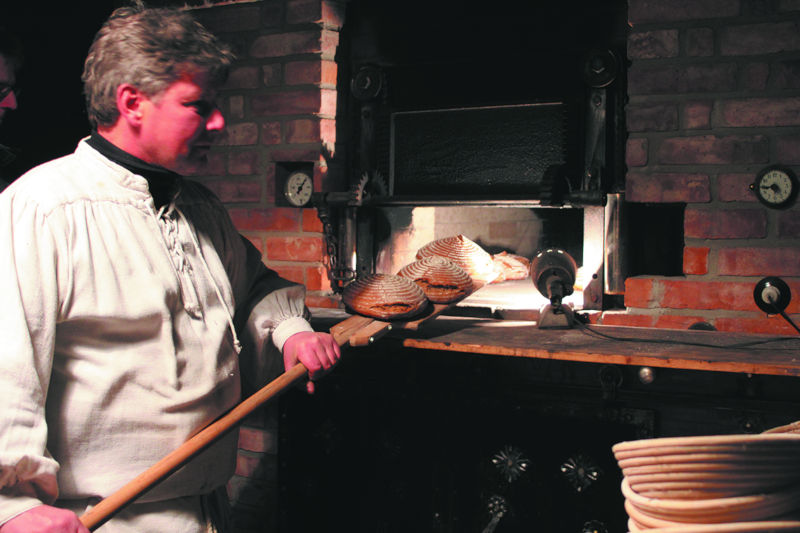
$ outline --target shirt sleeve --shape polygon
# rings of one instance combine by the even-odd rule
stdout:
[[[275,272],[265,266],[261,260],[260,253],[250,242],[243,238],[250,269],[255,273],[244,304],[237,311],[241,325],[240,330],[242,337],[244,375],[250,378],[247,383],[255,388],[284,371],[282,350],[287,339],[296,333],[304,331],[314,331],[307,319],[311,316],[305,305],[305,286],[283,279]]]
[[[0,197],[0,291],[3,301],[0,307],[0,391],[0,520],[0,524],[26,510],[42,503],[52,503],[58,495],[56,476],[58,465],[47,453],[47,425],[45,415],[45,403],[52,365],[54,346],[53,342],[59,302],[57,284],[56,241],[50,231],[48,222],[29,198],[16,198],[8,189]]]

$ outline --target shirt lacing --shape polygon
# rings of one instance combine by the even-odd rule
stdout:
[[[224,310],[232,337],[233,343],[237,353],[241,352],[241,343],[236,332],[232,315],[222,296],[221,290],[211,272],[200,247],[199,242],[186,217],[173,201],[161,207],[155,215],[161,231],[167,252],[178,275],[182,301],[185,310],[192,318],[200,320],[204,317],[203,311],[196,285],[192,266],[186,255],[185,245],[180,241],[179,228],[179,221],[183,220],[192,244],[220,303]]]

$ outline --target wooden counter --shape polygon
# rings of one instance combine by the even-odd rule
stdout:
[[[415,330],[402,329],[402,323],[367,346],[348,345],[340,366],[320,381],[314,396],[297,387],[281,401],[280,477],[300,481],[287,486],[281,508],[307,521],[300,530],[325,529],[326,524],[377,524],[387,531],[416,530],[451,531],[483,531],[491,518],[485,513],[487,497],[498,494],[514,505],[513,521],[499,523],[507,531],[535,530],[580,532],[590,520],[601,520],[608,531],[624,531],[627,518],[619,489],[622,473],[611,451],[615,443],[645,438],[756,433],[798,421],[800,410],[800,337],[777,337],[716,332],[601,326],[568,330],[539,330],[534,322],[439,316]],[[589,464],[602,473],[590,488],[577,493],[563,466]],[[499,474],[497,457],[526,457],[526,474],[513,484]],[[320,317],[312,323],[322,331],[350,317],[345,313]],[[642,379],[641,366],[654,368],[652,381]],[[418,519],[416,524],[399,524],[397,516]],[[309,502],[325,513],[307,514]]]
[[[417,331],[394,331],[389,334],[407,347],[478,354],[585,362],[769,375],[800,376],[800,337],[784,337],[705,331],[605,326],[578,326],[573,329],[538,329],[533,322],[508,321],[440,316]]]

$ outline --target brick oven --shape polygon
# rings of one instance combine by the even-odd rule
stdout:
[[[752,285],[763,275],[785,276],[796,291],[797,258],[795,210],[768,210],[758,203],[749,187],[758,171],[770,164],[797,165],[797,37],[792,32],[798,15],[792,2],[708,1],[691,3],[631,1],[628,6],[626,131],[624,191],[637,232],[631,239],[641,255],[653,254],[646,249],[669,248],[671,258],[633,258],[632,275],[625,280],[624,308],[607,310],[597,320],[603,323],[683,328],[702,320],[724,331],[790,332],[784,321],[763,315],[752,302]],[[250,2],[197,10],[199,17],[240,46],[241,60],[225,92],[230,128],[228,140],[216,153],[209,175],[201,177],[226,200],[238,225],[264,252],[267,263],[292,279],[306,283],[310,290],[309,304],[315,307],[335,307],[339,305],[326,274],[323,229],[313,209],[275,208],[275,181],[283,164],[312,163],[316,191],[348,191],[351,179],[343,161],[345,152],[354,148],[341,121],[347,103],[337,100],[337,84],[346,84],[337,55],[347,2],[304,1]]]
[[[707,322],[720,331],[791,334],[792,330],[782,319],[762,313],[752,301],[754,283],[766,274],[785,277],[794,293],[800,292],[797,209],[769,210],[758,203],[749,187],[758,171],[770,164],[799,165],[800,45],[797,30],[800,6],[793,1],[705,0],[695,2],[631,0],[627,4],[624,167],[619,168],[624,187],[631,256],[623,294],[596,316],[597,323],[684,329],[695,322]],[[297,165],[310,165],[316,192],[349,191],[353,177],[347,155],[357,151],[347,115],[353,102],[342,101],[341,87],[349,82],[351,66],[341,62],[349,3],[318,0],[229,3],[196,10],[203,21],[239,46],[240,61],[223,95],[229,118],[229,137],[216,151],[208,174],[200,177],[222,197],[241,230],[263,250],[266,264],[309,288],[309,305],[320,308],[341,306],[327,273],[328,259],[323,226],[313,208],[300,209],[276,206],[277,182]],[[241,508],[258,508],[259,520],[278,521],[274,506],[263,510],[263,501],[276,502],[277,412],[270,411],[243,430],[239,474],[232,484],[232,493]],[[538,75],[541,56],[514,58],[520,76]],[[478,71],[465,72],[465,83],[481,78]],[[470,46],[467,38],[449,43],[455,48]],[[492,17],[492,6],[485,6],[483,16]],[[786,311],[797,313],[796,299]],[[425,17],[422,9],[408,17]],[[406,21],[396,20],[399,33]]]

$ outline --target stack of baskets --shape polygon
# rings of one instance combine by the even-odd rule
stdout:
[[[756,435],[729,435],[648,439],[618,443],[612,449],[624,476],[622,486],[630,532],[669,533],[785,532],[790,531],[800,532],[800,433],[775,432]]]

